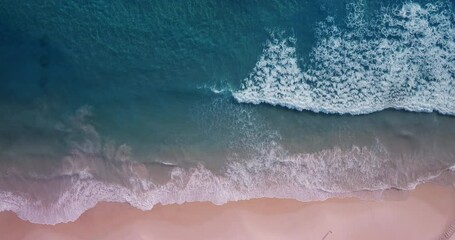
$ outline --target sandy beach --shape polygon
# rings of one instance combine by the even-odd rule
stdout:
[[[141,211],[126,204],[112,203],[101,203],[86,212],[76,222],[54,225],[56,226],[34,224],[21,220],[12,212],[0,212],[0,235],[3,240],[23,239],[32,240],[74,240],[79,239],[114,240],[127,239],[131,240],[148,239],[166,240],[171,239],[258,239],[262,240],[273,239],[356,240],[367,239],[371,240],[396,239],[429,240],[455,239],[452,235],[455,230],[455,189],[432,185],[423,185],[410,193],[404,200],[366,201],[354,199],[332,199],[321,202],[304,203],[292,200],[262,199],[234,202],[219,206],[203,202],[178,205],[157,206],[149,211]]]

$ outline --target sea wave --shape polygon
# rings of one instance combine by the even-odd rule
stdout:
[[[65,121],[57,125],[58,130],[66,133],[63,141],[72,149],[51,174],[29,176],[30,172],[11,171],[3,170],[0,179],[0,211],[13,211],[22,219],[35,223],[46,224],[63,223],[76,220],[80,215],[100,202],[114,202],[125,203],[142,210],[149,210],[157,204],[180,204],[188,202],[205,201],[220,205],[232,201],[265,198],[295,199],[303,202],[324,200],[329,198],[354,197],[365,199],[382,199],[385,189],[395,189],[410,190],[423,183],[435,181],[452,186],[455,182],[454,161],[451,154],[436,155],[433,151],[391,153],[380,140],[366,146],[339,147],[335,146],[312,152],[293,152],[286,148],[285,144],[277,134],[260,123],[249,110],[237,109],[229,123],[237,122],[236,128],[242,128],[242,135],[236,135],[232,143],[241,145],[241,149],[223,157],[223,167],[209,170],[207,162],[201,161],[194,165],[176,165],[166,159],[150,159],[146,162],[140,162],[135,159],[132,148],[126,144],[117,144],[101,136],[89,120],[92,115],[91,107],[83,106]],[[213,109],[204,106],[204,110],[219,112],[221,108],[226,110],[225,105],[218,104],[218,97],[213,104]],[[219,159],[213,159],[208,162],[219,162]],[[223,119],[225,124],[226,117],[220,114]]]
[[[22,186],[11,184],[0,190],[0,211],[14,211],[20,218],[34,223],[47,224],[57,224],[76,220],[80,215],[100,202],[112,202],[127,203],[141,210],[148,210],[157,204],[180,204],[188,202],[205,201],[220,205],[226,202],[259,198],[271,198],[294,199],[301,201],[317,201],[335,197],[356,197],[364,199],[382,199],[383,190],[393,188],[407,190],[413,189],[419,184],[434,180],[444,173],[451,174],[451,183],[455,177],[448,167],[435,168],[420,172],[416,169],[431,169],[427,166],[408,166],[407,172],[397,166],[397,160],[392,158],[379,146],[374,148],[356,147],[346,150],[335,148],[314,153],[300,154],[291,154],[274,144],[252,159],[245,161],[234,158],[222,171],[216,172],[208,169],[201,164],[191,168],[174,167],[169,171],[165,182],[159,183],[153,180],[146,164],[132,161],[111,162],[96,158],[92,155],[84,158],[80,156],[65,158],[73,164],[63,164],[69,168],[50,178],[25,180],[22,176],[18,184]],[[102,172],[118,173],[113,181],[102,179]],[[33,192],[24,190],[31,189],[25,186],[33,186]],[[411,162],[416,163],[414,158]]]
[[[256,104],[265,103],[282,106],[298,110],[308,110],[316,112],[347,114],[365,114],[389,108],[401,109],[418,112],[430,112],[435,111],[445,114],[455,115],[455,32],[453,4],[443,1],[422,6],[416,3],[409,2],[397,7],[383,7],[371,21],[366,18],[362,1],[348,4],[347,26],[340,27],[331,17],[318,25],[318,40],[310,55],[309,60],[304,66],[300,66],[294,37],[285,37],[283,33],[273,32],[251,74],[244,80],[240,90],[233,93],[234,98],[239,102]]]

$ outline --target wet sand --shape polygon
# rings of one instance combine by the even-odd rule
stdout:
[[[0,212],[0,235],[2,240],[20,239],[35,240],[73,240],[77,239],[110,240],[118,240],[122,239],[135,240],[145,239],[150,240],[198,239],[217,240],[225,239],[266,240],[273,239],[300,240],[304,239],[315,240],[378,240],[391,239],[430,240],[455,239],[455,196],[455,188],[432,185],[424,185],[419,187],[403,199],[392,199],[381,201],[364,201],[356,199],[332,199],[320,202],[304,203],[293,200],[262,199],[234,202],[219,206],[204,202],[190,203],[179,205],[155,206],[152,210],[142,211],[122,203],[101,203],[86,212],[75,222],[53,225],[40,225],[21,220],[12,212]]]

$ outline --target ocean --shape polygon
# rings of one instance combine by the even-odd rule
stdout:
[[[336,197],[356,197],[364,199],[383,199],[385,189],[411,190],[420,184],[429,182],[455,186],[455,2],[447,0],[434,1],[309,0],[292,1],[268,0],[161,1],[157,0],[28,1],[2,0],[0,6],[0,211],[13,211],[22,219],[37,223],[53,224],[72,221],[100,201],[125,202],[145,211],[155,205],[201,201],[223,204],[230,201],[260,198],[276,198],[318,201]]]

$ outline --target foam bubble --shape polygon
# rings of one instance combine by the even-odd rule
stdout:
[[[302,103],[302,105],[311,105],[312,100],[310,96],[309,86],[304,81],[304,77],[298,64],[298,60],[296,55],[295,38],[284,38],[280,36],[284,33],[277,34],[272,33],[272,40],[267,41],[265,47],[263,54],[260,58],[252,72],[242,86],[242,91],[233,93],[234,97],[241,102],[248,102],[258,104],[265,101],[268,103],[275,105],[277,104],[289,107],[294,107],[301,110],[300,106],[294,103]]]
[[[444,114],[455,114],[455,29],[453,15],[448,9],[452,7],[450,3],[438,3],[422,6],[416,3],[406,3],[399,7],[382,8],[375,21],[367,21],[364,16],[363,7],[360,3],[349,3],[348,26],[342,28],[336,25],[331,17],[318,26],[318,40],[310,55],[310,60],[303,69],[299,67],[294,38],[273,34],[265,46],[263,53],[250,75],[244,80],[240,90],[232,94],[240,102],[257,104],[262,103],[277,105],[299,110],[309,110],[317,112],[335,113],[364,114],[391,108],[422,112],[437,111]]]

